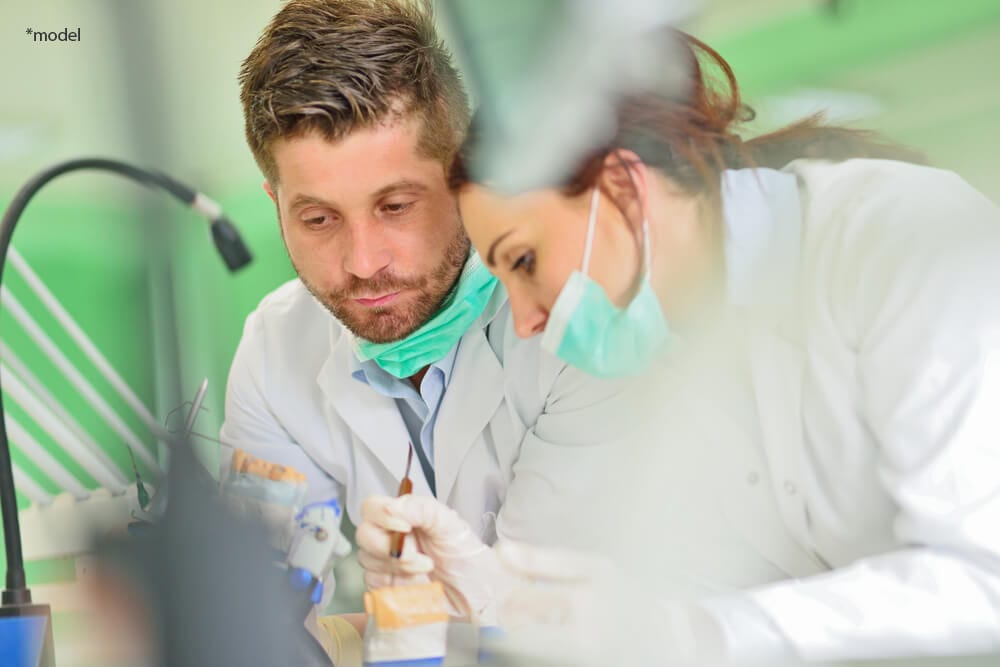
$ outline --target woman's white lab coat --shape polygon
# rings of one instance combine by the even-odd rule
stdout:
[[[640,522],[653,562],[681,564],[678,581],[688,575],[721,594],[704,603],[723,624],[735,655],[780,656],[794,654],[809,660],[1000,651],[1000,215],[994,205],[951,172],[887,161],[853,160],[841,164],[798,160],[783,171],[797,178],[801,214],[788,216],[788,195],[764,190],[760,201],[726,213],[731,230],[745,226],[729,243],[752,243],[744,301],[732,309],[727,338],[739,341],[739,361],[714,359],[726,368],[708,396],[697,384],[675,383],[679,413],[705,435],[705,449],[695,455],[673,440],[668,399],[652,420],[659,452],[646,451],[645,467],[658,460],[658,474],[671,475],[691,493],[671,494],[662,478],[655,482],[661,517],[674,513],[677,527]],[[697,456],[708,475],[675,472]],[[727,527],[712,535],[712,515]],[[720,536],[728,529],[738,536],[729,542]],[[749,586],[749,594],[724,593]]]

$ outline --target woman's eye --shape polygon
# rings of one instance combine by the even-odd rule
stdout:
[[[522,269],[529,275],[534,274],[536,259],[534,251],[529,250],[524,253],[515,261],[511,267],[511,271],[515,272]]]

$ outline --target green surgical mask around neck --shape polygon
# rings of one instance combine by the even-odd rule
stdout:
[[[489,272],[476,251],[472,250],[454,287],[442,306],[434,316],[405,338],[387,343],[375,343],[359,338],[355,338],[355,351],[361,361],[372,360],[389,374],[401,379],[413,376],[423,368],[445,357],[451,349],[484,311],[498,283],[498,279]]]

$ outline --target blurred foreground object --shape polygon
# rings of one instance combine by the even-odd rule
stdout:
[[[696,604],[657,598],[605,558],[572,551],[537,547],[512,541],[502,541],[495,549],[502,563],[516,580],[509,594],[500,604],[499,616],[503,633],[489,637],[487,646],[491,654],[527,664],[605,665],[612,664],[678,664],[707,665],[724,662],[723,633],[713,618]]]
[[[131,539],[105,542],[98,551],[98,565],[107,577],[118,577],[123,591],[132,590],[131,598],[148,618],[145,634],[152,639],[148,648],[149,664],[167,667],[201,665],[219,666],[331,665],[321,645],[306,631],[303,615],[281,569],[275,566],[264,526],[235,516],[216,495],[214,482],[195,459],[186,442],[174,446],[167,488],[169,501],[162,519]]]
[[[244,519],[257,522],[266,527],[272,546],[285,552],[290,544],[294,516],[301,508],[307,489],[306,476],[292,468],[268,462],[253,456],[237,448],[233,453],[228,473],[222,482],[221,488],[224,500],[233,512]]]
[[[615,133],[615,103],[624,95],[649,88],[669,95],[679,88],[686,61],[673,56],[676,48],[665,28],[689,19],[701,3],[697,0],[579,0],[509,1],[501,3],[474,3],[467,0],[438,0],[439,13],[450,33],[477,102],[485,139],[469,168],[498,189],[515,192],[561,181],[582,156],[600,146]]]
[[[330,602],[335,589],[333,566],[336,559],[345,557],[351,550],[350,542],[341,533],[342,510],[336,498],[302,506],[308,487],[305,475],[291,467],[257,458],[237,448],[232,455],[229,471],[221,485],[222,495],[227,506],[240,517],[262,525],[266,531],[271,545],[278,552],[277,559],[288,571],[288,579],[292,589],[305,594],[299,604],[302,619],[309,614],[313,606]]]

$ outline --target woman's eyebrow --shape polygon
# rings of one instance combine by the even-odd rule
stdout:
[[[499,243],[513,232],[513,230],[508,230],[496,238],[491,245],[488,251],[486,259],[487,265],[491,267],[495,266],[494,255],[497,247]]]

